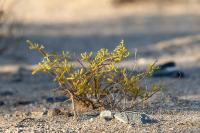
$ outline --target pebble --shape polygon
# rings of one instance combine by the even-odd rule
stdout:
[[[147,114],[143,113],[128,111],[124,111],[126,112],[121,112],[115,113],[114,117],[116,117],[114,118],[124,123],[129,124],[142,124],[155,123],[156,121],[152,119],[150,119],[150,118]]]
[[[113,117],[113,115],[111,111],[107,110],[103,111],[100,113],[100,118],[104,118],[106,120],[111,120]]]
[[[94,118],[90,118],[90,120],[88,121],[93,122],[94,120]]]
[[[97,117],[100,113],[96,111],[91,111],[93,112],[86,112],[82,114],[86,116]]]
[[[184,78],[185,76],[184,72],[183,72],[177,68],[176,67],[176,63],[174,62],[167,62],[158,66],[159,69],[158,69],[154,72],[152,76],[155,77],[165,77],[180,78]]]
[[[96,119],[97,115],[98,117],[100,113],[96,111],[92,111],[90,112],[86,112],[81,114],[82,119],[81,117],[81,119],[85,120],[89,120],[93,119],[93,121],[95,117]]]

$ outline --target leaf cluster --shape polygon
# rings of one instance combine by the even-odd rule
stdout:
[[[133,74],[129,73],[125,68],[123,69],[118,68],[116,65],[118,63],[129,56],[128,50],[125,46],[124,41],[121,41],[115,49],[111,52],[108,51],[108,49],[103,48],[98,51],[95,56],[92,52],[88,53],[82,53],[77,60],[81,67],[77,69],[70,63],[70,57],[69,53],[63,51],[62,54],[48,53],[44,50],[44,46],[34,43],[30,41],[27,41],[30,49],[36,50],[40,52],[43,57],[42,61],[38,63],[37,67],[33,70],[33,74],[40,72],[44,72],[49,73],[53,76],[55,80],[66,95],[76,102],[81,102],[84,106],[93,108],[91,109],[108,108],[122,110],[126,110],[135,106],[138,100],[141,101],[147,100],[149,98],[154,94],[159,91],[159,86],[155,85],[152,86],[152,89],[145,89],[140,86],[141,81],[146,77],[150,76],[156,68],[155,63],[149,66],[144,72],[137,74]]]

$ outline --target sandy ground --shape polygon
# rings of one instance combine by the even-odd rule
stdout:
[[[0,132],[59,132],[160,132],[200,132],[200,53],[200,30],[199,26],[200,22],[200,5],[192,4],[157,5],[153,4],[148,5],[144,4],[128,5],[121,7],[115,7],[110,4],[108,0],[97,1],[89,0],[86,1],[82,0],[71,1],[59,0],[52,0],[52,2],[47,2],[47,0],[35,0],[33,1],[21,0],[16,2],[12,9],[14,13],[13,18],[16,25],[13,32],[14,38],[5,41],[1,41],[1,46],[11,43],[15,46],[3,55],[0,55]],[[147,107],[140,109],[132,109],[136,111],[143,111],[159,122],[147,125],[134,125],[133,127],[127,124],[123,124],[115,120],[105,121],[98,117],[93,119],[84,119],[77,122],[63,114],[58,116],[40,115],[45,112],[55,107],[63,107],[66,103],[47,103],[45,99],[50,96],[57,96],[61,94],[55,93],[53,88],[57,85],[51,82],[51,78],[43,74],[32,76],[30,69],[40,60],[40,56],[35,52],[30,52],[24,42],[29,39],[46,45],[48,51],[57,51],[66,50],[78,54],[84,51],[96,51],[103,46],[110,50],[114,48],[121,39],[125,39],[126,45],[133,54],[136,49],[138,50],[137,59],[138,70],[157,59],[159,63],[170,61],[175,61],[177,65],[186,75],[184,79],[168,78],[150,78],[151,82],[160,82],[165,86],[165,90],[153,97]],[[126,68],[132,69],[134,65],[134,58],[130,58],[119,65]]]

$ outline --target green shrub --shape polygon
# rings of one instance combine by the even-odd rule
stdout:
[[[60,87],[67,96],[71,98],[73,105],[73,109],[76,110],[74,104],[80,105],[80,104],[87,108],[96,109],[100,109],[123,110],[127,110],[133,108],[137,104],[149,98],[154,94],[159,91],[159,85],[152,85],[152,89],[147,89],[140,86],[140,82],[146,77],[150,76],[156,68],[155,63],[149,66],[144,72],[137,74],[132,74],[128,72],[125,68],[123,69],[116,67],[116,64],[120,62],[124,59],[129,56],[128,50],[125,46],[123,41],[111,52],[104,48],[100,49],[94,57],[92,52],[88,53],[84,53],[80,55],[80,59],[77,60],[81,67],[76,69],[70,62],[70,58],[69,53],[63,51],[62,54],[48,53],[44,50],[44,46],[34,43],[27,41],[29,48],[35,50],[39,51],[42,55],[43,59],[37,66],[33,71],[33,74],[40,72],[50,73],[54,78],[54,80],[58,83]]]

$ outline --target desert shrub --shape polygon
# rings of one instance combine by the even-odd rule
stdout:
[[[33,74],[40,72],[50,73],[54,77],[54,81],[58,83],[60,88],[67,96],[71,98],[74,111],[76,107],[74,104],[79,106],[81,105],[87,108],[96,109],[109,109],[122,111],[123,110],[127,110],[133,108],[137,104],[148,99],[154,94],[159,91],[159,85],[152,85],[152,88],[141,87],[140,83],[144,78],[149,76],[153,73],[156,68],[154,63],[151,65],[143,72],[136,74],[129,72],[125,69],[120,69],[115,65],[120,62],[124,59],[130,55],[123,41],[111,52],[108,51],[108,49],[103,48],[98,51],[95,56],[92,52],[88,53],[82,53],[77,61],[81,67],[76,69],[70,62],[70,57],[69,53],[63,51],[61,55],[54,53],[48,53],[44,50],[44,46],[34,43],[27,41],[30,49],[39,51],[42,55],[43,59],[37,66],[33,71]]]

